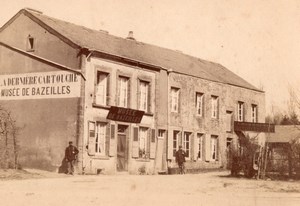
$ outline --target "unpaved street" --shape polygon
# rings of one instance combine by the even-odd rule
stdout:
[[[240,179],[226,177],[227,172],[215,172],[213,173],[178,175],[168,175],[146,176],[122,175],[74,176],[58,175],[53,177],[36,179],[16,180],[8,180],[0,181],[0,193],[1,205],[6,206],[15,206],[19,205],[34,206],[57,206],[61,205],[80,206],[101,206],[108,205],[135,206],[152,205],[150,206],[163,205],[167,206],[204,205],[220,205],[218,206],[234,205],[238,206],[257,205],[287,206],[300,205],[300,182],[263,181]]]

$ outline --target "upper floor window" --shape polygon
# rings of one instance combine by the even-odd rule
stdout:
[[[143,81],[139,81],[139,100],[138,109],[146,112],[150,110],[150,87],[149,82]]]
[[[128,107],[129,97],[129,78],[121,76],[119,76],[118,83],[119,87],[118,94],[118,106],[121,107]]]
[[[103,72],[98,71],[97,74],[96,86],[95,93],[95,103],[101,105],[107,105],[108,91],[108,74]]]
[[[179,110],[179,91],[181,91],[177,88],[172,87],[171,90],[171,112],[178,112]]]
[[[251,121],[253,122],[257,122],[257,105],[252,104],[251,107]]]
[[[198,93],[197,91],[196,96],[196,114],[200,116],[203,116],[203,95],[204,97],[203,93]]]
[[[216,96],[211,96],[212,111],[212,118],[218,118],[218,97]]]
[[[226,111],[226,132],[232,132],[232,127],[233,123],[232,119],[233,121],[232,116],[232,111]]]
[[[27,37],[27,45],[25,46],[27,46],[26,50],[29,51],[34,51],[35,47],[35,38],[30,35]]]
[[[238,102],[238,110],[237,114],[238,116],[237,115],[238,121],[242,122],[243,120],[244,122],[244,103],[242,102]]]

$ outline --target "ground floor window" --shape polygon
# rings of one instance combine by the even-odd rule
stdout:
[[[176,155],[176,151],[178,150],[179,146],[180,142],[179,144],[180,136],[180,132],[178,131],[173,131],[173,157],[177,156]]]
[[[197,136],[197,143],[196,141],[197,145],[197,150],[198,148],[197,154],[197,158],[198,160],[202,160],[203,158],[203,148],[202,150],[203,146],[202,144],[203,140],[203,135],[202,133],[198,133]]]
[[[190,147],[191,133],[187,132],[184,132],[183,141],[183,149],[186,153],[186,158],[190,158]]]
[[[95,146],[95,153],[101,155],[105,155],[106,153],[106,146],[105,142],[106,138],[106,123],[98,122],[96,124],[96,129]]]
[[[149,143],[148,132],[148,128],[142,127],[140,127],[139,130],[139,158],[148,159],[149,157],[150,150],[149,145],[150,141]]]
[[[214,135],[212,135],[211,138],[211,160],[212,160],[216,161],[218,158],[218,136]]]

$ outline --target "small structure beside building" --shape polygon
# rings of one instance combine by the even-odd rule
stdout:
[[[268,154],[267,173],[274,173],[282,175],[288,174],[291,176],[295,171],[294,170],[298,168],[298,165],[300,162],[298,158],[293,156],[292,151],[292,144],[299,143],[300,139],[300,127],[292,125],[275,125],[275,133],[271,133],[267,135],[266,142],[268,149]]]

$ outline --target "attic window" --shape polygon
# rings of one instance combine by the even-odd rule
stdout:
[[[34,51],[35,47],[35,38],[33,38],[33,37],[29,35],[27,38],[27,51],[30,52]]]

